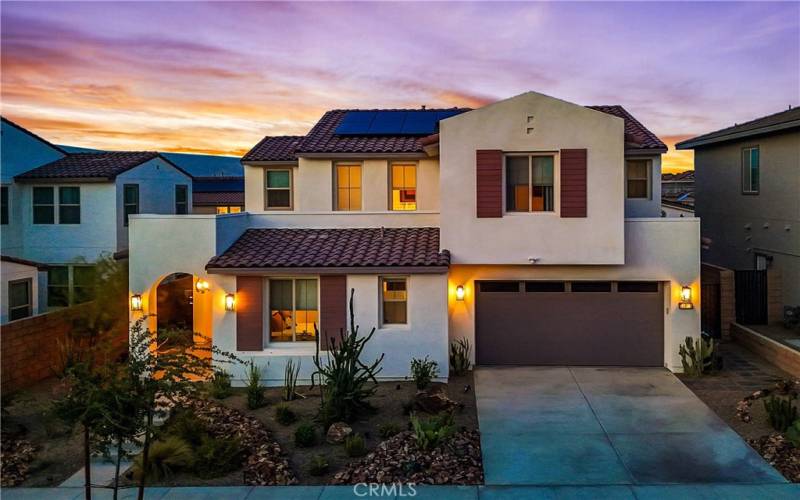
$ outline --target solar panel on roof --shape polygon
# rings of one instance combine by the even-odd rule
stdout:
[[[373,135],[390,135],[401,134],[402,129],[407,113],[406,111],[377,111],[374,119],[369,129],[369,133]]]
[[[375,135],[420,136],[429,135],[438,131],[438,121],[460,113],[464,110],[453,109],[444,111],[426,110],[417,110],[403,111],[399,110],[371,111],[348,111],[344,116],[333,133],[339,135]]]
[[[375,117],[376,113],[375,111],[350,111],[345,114],[334,133],[341,135],[365,135],[369,134],[370,125]]]
[[[435,129],[436,129],[437,117],[435,112],[425,111],[409,111],[407,115],[401,131],[402,134],[415,135],[428,135],[434,133]]]

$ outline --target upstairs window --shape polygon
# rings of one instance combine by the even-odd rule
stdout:
[[[760,186],[760,156],[759,147],[750,147],[742,149],[742,192],[748,194],[758,194]]]
[[[396,211],[413,211],[417,209],[416,197],[417,177],[417,169],[415,164],[393,164],[391,167],[391,210]]]
[[[10,281],[8,284],[8,319],[11,321],[28,317],[32,315],[32,280],[29,279]]]
[[[268,169],[266,173],[265,209],[270,210],[287,210],[292,208],[292,173],[290,169]]]
[[[554,212],[554,155],[536,155],[515,155],[506,157],[506,212]]]
[[[81,224],[80,198],[80,187],[59,187],[59,224]]]
[[[336,210],[343,211],[360,211],[362,207],[361,164],[337,164],[335,170],[335,202]]]
[[[9,190],[8,186],[2,186],[0,189],[0,224],[5,225],[9,223]]]
[[[650,160],[628,160],[626,163],[626,196],[630,199],[648,199],[651,197],[650,186]]]
[[[242,212],[242,206],[215,206],[216,214],[234,214]]]
[[[175,185],[175,213],[181,215],[188,214],[188,185]]]
[[[54,187],[33,187],[33,224],[55,224],[55,210]]]
[[[124,223],[124,226],[128,226],[129,220],[129,215],[138,214],[140,209],[139,200],[139,184],[125,184],[123,188]]]

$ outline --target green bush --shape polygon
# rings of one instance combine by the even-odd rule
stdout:
[[[798,418],[798,410],[794,405],[792,399],[786,398],[780,398],[773,396],[764,401],[764,407],[767,413],[767,418],[770,425],[776,430],[780,432],[785,432]]]
[[[402,431],[402,427],[400,425],[393,422],[387,422],[389,423],[380,424],[378,427],[378,431],[381,438],[386,439],[391,437],[397,434]]]
[[[167,434],[181,439],[194,448],[200,446],[207,434],[207,429],[204,423],[195,416],[190,410],[182,409],[175,412],[168,421],[165,429]]]
[[[194,455],[191,446],[183,440],[175,436],[169,436],[161,440],[155,441],[150,446],[148,458],[148,471],[142,471],[142,453],[134,459],[133,470],[134,477],[138,480],[144,474],[147,481],[155,481],[172,476],[175,472],[190,468],[194,462]]]
[[[465,338],[462,338],[451,341],[450,345],[450,352],[449,356],[450,366],[450,371],[456,375],[464,375],[470,369],[471,363],[470,359],[471,347],[469,340]]]
[[[309,447],[314,446],[317,442],[317,435],[315,427],[309,423],[301,423],[295,431],[295,445],[299,447]]]
[[[294,411],[289,408],[285,403],[280,403],[275,408],[275,419],[281,424],[285,426],[291,425],[297,420],[297,416]]]
[[[786,439],[793,444],[796,448],[800,448],[800,419],[796,419],[793,423],[786,431],[785,434]]]
[[[345,451],[348,457],[360,457],[366,455],[367,451],[366,445],[364,439],[360,434],[354,434],[345,438],[344,445]]]
[[[200,446],[196,448],[195,453],[196,458],[194,472],[200,477],[206,479],[223,476],[224,475],[237,470],[241,467],[244,454],[243,449],[238,439],[224,439],[205,436]]]
[[[423,390],[429,386],[433,378],[436,378],[438,374],[438,364],[436,361],[430,360],[427,355],[424,359],[412,358],[411,363],[411,373],[416,385],[417,389]]]
[[[247,398],[247,407],[252,410],[257,409],[265,405],[265,398],[264,389],[261,385],[261,369],[252,361],[249,366],[248,375]]]
[[[231,376],[226,370],[216,370],[214,373],[210,381],[208,391],[211,396],[216,399],[224,399],[228,397],[232,394],[231,380]]]
[[[455,429],[452,413],[444,413],[430,419],[420,420],[414,415],[411,416],[411,421],[416,441],[419,448],[423,450],[430,450],[435,448],[454,433]]]
[[[308,470],[311,475],[316,476],[320,476],[325,474],[329,469],[329,463],[327,459],[324,455],[314,455],[308,465]]]

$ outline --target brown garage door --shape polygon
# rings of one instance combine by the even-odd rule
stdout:
[[[659,282],[549,282],[481,281],[477,283],[476,312],[476,358],[478,364],[491,365],[595,365],[618,366],[663,366],[664,339],[663,334],[663,291]]]

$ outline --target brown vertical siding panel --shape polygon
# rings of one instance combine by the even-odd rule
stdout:
[[[561,217],[587,217],[587,149],[562,149],[560,156],[560,178],[561,188],[560,192],[561,200]]]
[[[347,287],[345,275],[322,275],[320,279],[320,346],[323,350],[327,349],[330,338],[338,338],[341,331],[346,330],[347,326]]]
[[[476,150],[476,181],[477,191],[476,196],[477,218],[491,218],[502,217],[502,174],[503,154],[501,150]]]
[[[256,276],[237,276],[236,315],[236,347],[238,351],[259,351],[263,349],[263,324],[263,278]]]

